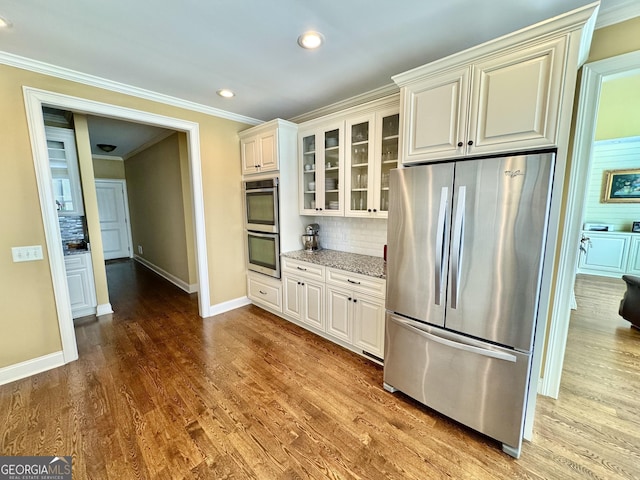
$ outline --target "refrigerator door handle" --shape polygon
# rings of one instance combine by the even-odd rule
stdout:
[[[435,284],[435,289],[434,296],[436,305],[441,305],[442,301],[443,285],[443,277],[444,261],[443,263],[445,241],[446,225],[446,214],[448,203],[449,191],[449,187],[442,187],[441,192],[440,202],[437,225],[436,240]]]
[[[517,357],[508,353],[486,349],[450,340],[425,331],[420,328],[411,322],[394,317],[392,320],[402,324],[419,335],[420,335],[430,340],[452,348],[464,351],[513,363],[517,361]]]
[[[452,294],[451,303],[451,308],[457,308],[459,293],[459,289],[460,275],[462,262],[464,230],[464,223],[466,196],[466,186],[460,186],[458,192],[458,199],[456,209],[456,216],[454,222],[454,232],[453,243],[451,277],[452,280],[451,285]]]

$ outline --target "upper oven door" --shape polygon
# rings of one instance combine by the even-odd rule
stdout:
[[[246,226],[247,230],[274,233],[278,233],[278,192],[277,187],[267,187],[269,188],[247,189],[245,191]]]

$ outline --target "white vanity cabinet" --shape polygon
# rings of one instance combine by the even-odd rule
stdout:
[[[485,46],[479,49],[476,57],[467,51],[392,77],[401,88],[401,144],[403,163],[410,163],[515,151],[556,146],[557,140],[567,43],[565,34],[542,42],[536,40],[514,45],[496,52]]]
[[[343,174],[344,150],[344,120],[332,120],[331,121],[301,127],[298,138],[299,154],[299,203],[301,215],[342,216],[344,211]]]
[[[97,302],[95,290],[95,285],[91,260],[91,255],[88,251],[87,253],[68,255],[64,256],[68,287],[73,319],[97,313],[96,312]]]
[[[280,169],[280,155],[281,141],[288,142],[287,138],[282,138],[283,135],[287,135],[290,130],[295,131],[296,127],[294,124],[280,119],[276,119],[241,132],[239,134],[241,150],[242,170],[242,175],[249,175],[276,172]]]

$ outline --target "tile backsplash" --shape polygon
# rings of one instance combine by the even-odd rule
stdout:
[[[332,217],[309,217],[309,224],[314,222],[320,225],[319,239],[321,247],[323,248],[379,257],[383,257],[383,249],[387,241],[387,219],[381,219]]]
[[[79,242],[85,240],[85,234],[86,230],[84,216],[58,216],[63,247],[66,247],[66,244],[70,242]]]

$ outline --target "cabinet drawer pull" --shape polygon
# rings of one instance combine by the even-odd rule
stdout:
[[[361,283],[362,282],[356,281],[354,281],[350,279],[347,279],[348,282],[353,284],[360,285]]]
[[[303,271],[307,271],[307,269],[299,266],[297,266],[297,269]]]
[[[265,292],[261,290],[259,290],[259,293],[263,295],[267,295],[267,292]]]

